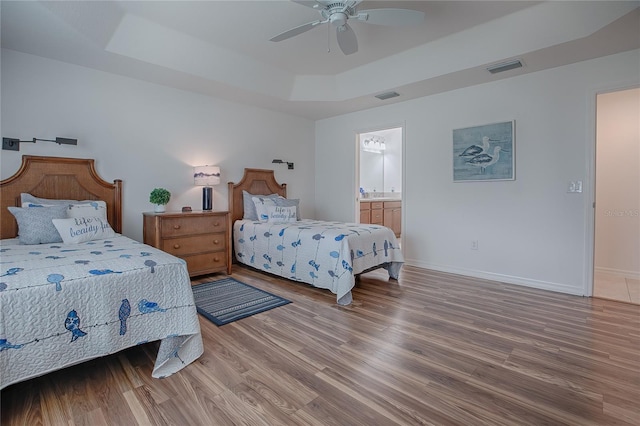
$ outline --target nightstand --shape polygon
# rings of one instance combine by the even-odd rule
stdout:
[[[195,211],[193,212],[173,212],[163,213],[147,212],[143,213],[144,224],[143,233],[144,243],[152,246],[185,260],[190,276],[194,276],[217,272],[225,272],[231,275],[231,227],[229,211]]]

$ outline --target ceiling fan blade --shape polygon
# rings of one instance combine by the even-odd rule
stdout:
[[[361,10],[357,12],[357,19],[369,23],[380,25],[396,26],[415,25],[424,22],[425,12],[407,9],[380,8],[382,9]]]
[[[345,55],[349,55],[358,52],[358,44],[356,34],[348,24],[345,24],[341,27],[337,27],[337,41],[339,46]]]
[[[270,41],[277,42],[290,38],[303,33],[310,30],[323,21],[318,20],[316,21],[310,22],[297,27],[293,28],[278,35],[270,39]]]

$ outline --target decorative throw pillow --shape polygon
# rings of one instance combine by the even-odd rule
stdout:
[[[258,215],[253,201],[253,197],[268,198],[274,198],[281,197],[277,194],[265,195],[254,195],[247,192],[243,190],[243,208],[244,212],[243,219],[252,220],[258,220]]]
[[[66,205],[49,207],[31,208],[8,207],[8,210],[15,216],[18,226],[18,237],[21,244],[42,244],[62,242],[60,235],[57,230],[52,221],[54,219],[61,219],[66,218]]]
[[[277,206],[286,207],[295,206],[296,208],[296,220],[301,220],[300,216],[299,199],[288,199],[283,197],[279,197],[275,199],[274,200],[274,201]]]
[[[268,221],[268,216],[267,207],[274,207],[276,206],[275,202],[275,198],[270,198],[259,196],[254,196],[252,198],[256,212],[257,220],[264,222]]]
[[[62,239],[65,244],[76,244],[89,241],[109,238],[113,238],[116,234],[107,221],[100,217],[79,217],[60,219],[53,219],[53,224],[59,233]]]
[[[285,207],[279,206],[266,206],[267,222],[271,223],[272,222],[276,223],[297,222],[296,213],[297,208],[294,206]]]

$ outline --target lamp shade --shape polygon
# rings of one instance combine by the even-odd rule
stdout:
[[[206,165],[204,166],[198,166],[194,167],[194,185],[199,186],[209,186],[216,185],[220,183],[220,168],[217,166],[212,166]]]

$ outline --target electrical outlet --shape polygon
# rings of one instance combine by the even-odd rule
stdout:
[[[4,150],[8,150],[19,151],[19,139],[9,138],[4,138],[3,136],[2,141],[2,149]]]
[[[472,240],[471,243],[471,250],[478,250],[478,240]]]

